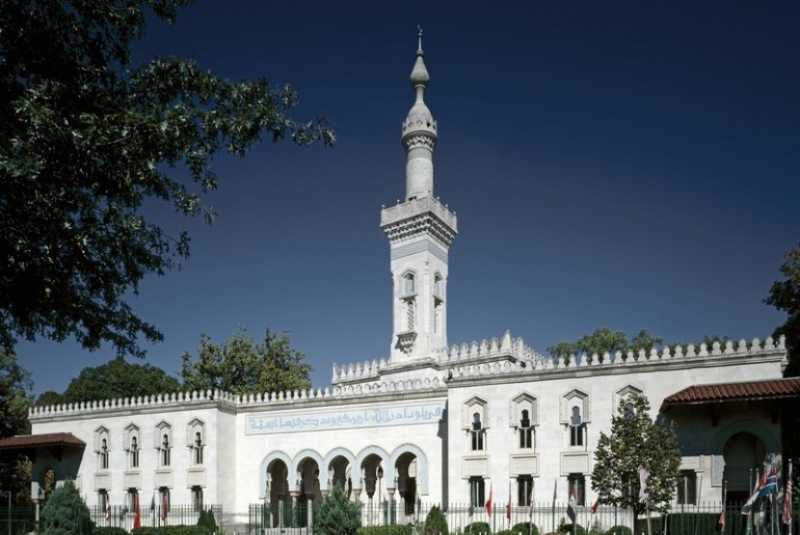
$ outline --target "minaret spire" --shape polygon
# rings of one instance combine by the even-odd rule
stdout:
[[[437,139],[437,124],[424,101],[424,93],[430,79],[423,57],[422,40],[422,29],[418,25],[418,45],[415,62],[410,75],[410,81],[416,93],[416,99],[407,116],[402,128],[402,142],[407,152],[406,177],[406,200],[425,197],[433,195],[433,152]]]

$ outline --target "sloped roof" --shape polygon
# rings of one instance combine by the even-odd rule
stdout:
[[[781,399],[800,398],[800,378],[777,379],[745,382],[698,385],[690,386],[667,397],[664,401],[662,407],[677,405],[709,403],[718,403],[735,401],[772,400]]]
[[[43,433],[45,434],[17,435],[0,440],[0,450],[8,450],[17,449],[22,450],[43,447],[63,446],[81,448],[85,447],[86,443],[70,433]]]

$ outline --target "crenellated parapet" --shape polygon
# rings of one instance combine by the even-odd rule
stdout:
[[[507,330],[501,338],[484,339],[480,341],[474,341],[470,343],[454,344],[439,357],[440,362],[455,363],[463,361],[493,359],[499,357],[509,357],[524,362],[534,362],[544,358],[531,347],[527,345],[521,337],[512,337],[511,332]]]
[[[473,341],[468,343],[455,344],[448,348],[444,348],[432,352],[427,363],[429,370],[428,379],[446,377],[448,370],[468,362],[511,361],[518,361],[532,367],[536,361],[545,358],[524,342],[521,337],[513,337],[508,329],[503,336]],[[361,383],[380,379],[385,375],[402,371],[404,366],[392,365],[390,361],[384,358],[342,365],[334,364],[332,374],[332,384]]]
[[[53,416],[86,414],[132,410],[178,407],[182,408],[203,407],[235,403],[235,396],[227,392],[216,390],[185,391],[144,396],[117,398],[42,406],[35,406],[29,409],[29,418],[33,419]]]
[[[365,399],[377,396],[399,393],[415,393],[429,391],[443,390],[446,386],[444,380],[438,377],[424,379],[385,381],[353,385],[337,385],[332,387],[300,389],[250,394],[238,394],[217,390],[178,392],[149,396],[122,398],[34,407],[29,410],[29,417],[31,421],[62,418],[71,418],[103,414],[133,412],[143,410],[187,410],[220,407],[232,412],[252,408],[268,408],[273,406],[300,405],[307,403],[344,400],[352,398]]]
[[[758,337],[749,342],[743,339],[736,342],[729,340],[724,345],[716,341],[709,347],[706,343],[695,344],[654,347],[649,351],[645,350],[597,354],[573,354],[563,358],[536,359],[531,362],[511,361],[477,362],[456,367],[452,371],[452,381],[470,380],[476,377],[535,375],[543,375],[581,369],[588,371],[615,368],[652,366],[676,364],[698,364],[703,360],[744,360],[749,358],[770,357],[782,360],[785,364],[787,357],[785,338],[782,334],[776,342],[772,337],[768,337],[762,342]]]

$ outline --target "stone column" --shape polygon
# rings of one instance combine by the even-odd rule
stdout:
[[[299,491],[290,491],[290,495],[291,505],[290,512],[291,516],[290,523],[294,524],[298,517],[297,510],[298,505]]]
[[[313,533],[313,504],[314,502],[313,497],[309,497],[307,501],[307,533]]]
[[[395,507],[395,503],[394,498],[396,489],[393,487],[387,487],[388,500],[387,515],[387,524],[390,525],[394,523],[396,518]]]

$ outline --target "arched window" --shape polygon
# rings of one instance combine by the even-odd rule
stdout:
[[[199,431],[195,433],[194,450],[194,463],[199,465],[203,463],[203,446],[202,435]]]
[[[576,447],[577,446],[584,446],[584,436],[585,424],[582,417],[580,407],[576,406],[572,406],[569,426],[570,430],[570,446]]]
[[[141,446],[139,431],[138,427],[130,423],[125,429],[125,438],[124,447],[127,458],[127,464],[129,469],[138,469],[140,465],[139,453]]]
[[[102,426],[95,430],[94,441],[94,447],[97,457],[97,470],[107,470],[109,467],[110,458],[109,437],[109,430]]]
[[[101,439],[100,463],[100,467],[104,470],[108,469],[109,465],[109,457],[108,442],[106,438]]]
[[[533,430],[528,409],[522,409],[519,425],[519,445],[520,449],[531,449],[533,446]]]
[[[171,450],[173,445],[172,434],[172,429],[169,423],[162,421],[156,427],[154,435],[154,445],[158,455],[158,463],[160,467],[169,467],[171,464]]]
[[[130,462],[131,468],[139,468],[139,447],[137,437],[132,437],[130,445]]]
[[[162,436],[161,447],[160,445],[161,455],[161,466],[166,467],[170,466],[170,454],[171,446],[168,433],[164,433]]]
[[[476,412],[473,414],[471,434],[471,447],[472,451],[484,451],[484,430],[482,425],[480,413]]]
[[[415,283],[415,277],[413,273],[406,273],[403,277],[403,284],[402,288],[403,290],[402,295],[405,297],[412,297],[416,294]]]

